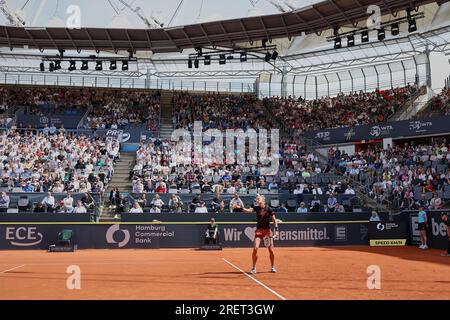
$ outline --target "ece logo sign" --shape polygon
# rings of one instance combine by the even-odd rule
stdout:
[[[37,245],[41,243],[43,239],[42,233],[38,232],[36,227],[6,227],[6,234],[5,239],[10,242],[11,245],[21,247],[28,247]]]

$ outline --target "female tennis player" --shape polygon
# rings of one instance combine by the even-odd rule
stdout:
[[[262,238],[265,245],[269,250],[271,265],[271,272],[276,274],[276,269],[274,264],[275,260],[275,256],[273,250],[274,245],[273,238],[274,235],[270,227],[271,220],[275,227],[275,236],[279,235],[278,234],[278,225],[273,210],[267,206],[265,201],[265,197],[261,195],[257,195],[255,201],[255,205],[251,208],[247,209],[243,207],[243,212],[248,213],[256,213],[257,223],[257,228],[255,232],[255,237],[253,245],[253,255],[252,253],[253,266],[251,270],[251,274],[256,274],[256,265],[258,257],[258,251],[260,244]]]

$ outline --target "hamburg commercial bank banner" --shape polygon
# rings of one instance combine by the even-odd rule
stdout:
[[[75,233],[75,241],[80,249],[99,248],[104,249],[149,248],[196,248],[203,245],[206,228],[206,224],[121,224],[101,225],[97,224],[75,225],[45,224],[31,225],[0,225],[0,250],[36,249],[45,250],[51,245],[56,243],[59,232],[65,229],[72,229]],[[365,245],[369,244],[368,235],[368,223],[322,223],[280,224],[280,232],[278,237],[274,239],[276,246],[285,247],[314,246]],[[255,233],[256,225],[244,224],[219,224],[220,243],[225,247],[251,247]]]

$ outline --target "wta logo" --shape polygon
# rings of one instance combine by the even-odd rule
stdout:
[[[120,225],[116,224],[109,227],[106,233],[106,240],[108,244],[117,244],[119,248],[125,247],[129,242],[130,238],[130,233],[128,230],[124,230],[120,229]],[[118,236],[115,235],[122,234],[121,240],[117,240]]]

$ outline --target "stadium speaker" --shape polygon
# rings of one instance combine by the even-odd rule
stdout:
[[[103,70],[102,61],[97,61],[96,64],[95,70],[97,71],[101,71]]]
[[[60,70],[61,68],[61,61],[55,61],[54,66],[54,70]]]
[[[55,68],[55,66],[53,62],[52,61],[49,65],[49,70],[50,72],[54,72]]]
[[[189,59],[188,62],[188,67],[190,70],[193,66],[193,63],[191,59]]]
[[[340,49],[342,46],[342,42],[340,37],[336,37],[338,38],[335,38],[334,47],[336,49]]]
[[[222,65],[226,64],[226,56],[223,54],[222,53],[219,57],[219,64]]]
[[[69,71],[73,71],[76,70],[76,61],[71,60],[69,63],[69,67],[68,69]]]
[[[128,61],[127,60],[123,60],[122,63],[122,71],[128,71],[129,67],[128,65]]]
[[[395,23],[391,25],[391,34],[394,36],[398,36],[400,33],[400,28],[399,23]]]
[[[351,35],[347,36],[347,46],[350,47],[354,47],[355,45],[355,39],[354,35]]]
[[[278,57],[279,53],[275,50],[272,55],[271,58],[273,58],[271,59],[275,61]]]
[[[117,62],[115,60],[111,60],[110,63],[110,70],[112,70],[112,71],[117,69]]]
[[[366,30],[362,32],[361,35],[361,41],[362,43],[366,43],[369,42],[370,38],[369,40],[369,32],[370,31]]]
[[[82,63],[82,65],[80,69],[83,70],[87,70],[89,69],[88,62],[89,61],[83,60]]]
[[[265,56],[265,62],[269,62],[271,60],[272,54],[271,56],[270,52],[267,52]]]
[[[248,53],[244,52],[242,53],[241,53],[240,57],[240,61],[242,62],[246,62],[247,60],[247,54]]]
[[[383,27],[381,27],[378,31],[378,40],[381,41],[385,40],[386,36],[385,28]]]
[[[234,58],[234,56],[232,55],[228,55],[227,58],[227,60],[233,60]]]
[[[40,65],[40,70],[41,72],[45,72],[45,66],[43,62],[41,62]]]
[[[200,60],[196,59],[194,61],[194,66],[197,70],[199,67],[199,61]]]
[[[211,57],[209,55],[205,55],[207,56],[204,56],[204,65],[211,65]]]

